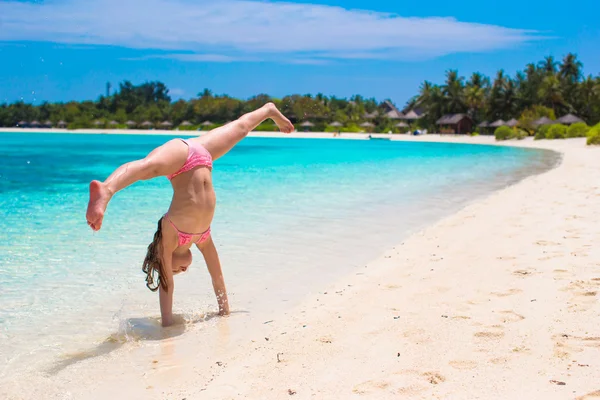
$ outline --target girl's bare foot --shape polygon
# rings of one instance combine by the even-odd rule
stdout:
[[[264,107],[268,107],[271,119],[276,123],[279,128],[281,132],[288,134],[294,131],[295,127],[277,108],[273,103],[267,103]]]
[[[100,230],[106,208],[112,196],[108,188],[101,182],[95,180],[91,182],[89,187],[90,195],[86,216],[88,224],[94,231]]]

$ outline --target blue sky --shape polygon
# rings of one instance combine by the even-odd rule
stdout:
[[[465,77],[476,70],[492,76],[500,68],[512,74],[529,62],[538,61],[548,54],[559,58],[573,51],[584,64],[584,73],[600,74],[600,28],[598,24],[599,0],[582,0],[572,4],[551,0],[505,0],[501,2],[464,0],[397,1],[383,0],[246,1],[242,0],[87,0],[0,1],[0,103],[22,99],[29,102],[95,99],[104,92],[107,80],[115,86],[124,79],[137,83],[158,79],[168,85],[174,98],[191,98],[204,88],[242,98],[263,92],[277,97],[294,93],[319,93],[346,97],[356,93],[380,99],[389,98],[401,106],[415,93],[423,79],[441,83],[446,69],[455,68]]]

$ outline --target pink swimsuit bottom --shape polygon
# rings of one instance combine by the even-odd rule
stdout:
[[[179,139],[188,145],[188,156],[186,162],[176,173],[166,176],[170,180],[182,173],[187,172],[197,167],[202,166],[212,169],[213,165],[212,155],[202,146],[203,145],[191,143],[183,139]],[[198,244],[205,242],[210,236],[211,231],[209,227],[204,233],[188,233],[180,231],[171,220],[168,215],[168,212],[164,216],[178,233],[178,245],[181,246],[191,243],[194,236],[200,236],[196,241],[192,242]]]
[[[166,176],[170,180],[182,173],[187,172],[197,167],[202,166],[212,169],[213,165],[212,155],[203,146],[199,144],[191,143],[183,139],[181,139],[188,147],[188,156],[186,161],[182,167],[178,171],[173,174]]]
[[[200,244],[204,242],[209,238],[211,233],[211,229],[209,227],[204,233],[188,233],[180,231],[176,226],[171,220],[168,215],[168,212],[164,216],[178,233],[178,246],[180,247],[186,245],[190,243]],[[195,241],[192,240],[194,236],[200,237]]]

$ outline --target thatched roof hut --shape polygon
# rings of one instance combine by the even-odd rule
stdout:
[[[169,128],[173,126],[173,124],[169,121],[164,121],[159,125],[164,128]]]
[[[118,125],[118,122],[113,120],[109,122],[109,125],[114,126]]]
[[[569,125],[577,123],[584,123],[584,121],[578,117],[572,114],[566,114],[566,115],[558,119],[557,122],[558,122],[565,125]]]
[[[517,126],[518,124],[518,120],[514,119],[512,119],[506,122],[506,126],[510,127],[512,128]]]
[[[385,109],[385,115],[387,118],[394,119],[401,119],[403,116],[402,112],[395,107],[395,105],[388,100],[385,100],[382,105]]]
[[[551,125],[556,124],[556,121],[554,121],[547,117],[542,117],[532,123],[536,127],[538,127],[542,125]]]
[[[342,127],[343,125],[343,124],[337,121],[335,121],[331,123],[330,122],[329,126],[334,127]]]
[[[506,122],[504,120],[500,119],[490,124],[489,125],[490,128],[497,128],[501,126],[505,126],[506,124]]]
[[[39,121],[35,120],[29,123],[29,126],[34,127],[39,127],[40,125]]]
[[[376,118],[379,114],[380,113],[376,110],[371,113],[366,113],[363,115],[364,119],[372,119]]]
[[[419,119],[423,116],[416,113],[415,110],[411,110],[409,111],[401,117],[401,119],[408,120],[414,120]]]
[[[68,125],[67,124],[65,121],[61,120],[59,122],[58,120],[57,126],[60,128],[64,128]]]
[[[466,114],[458,113],[460,114],[449,114],[445,115],[436,121],[436,125],[440,126],[440,133],[446,133],[463,134],[468,133],[471,131],[473,124],[471,117]]]
[[[395,127],[401,128],[405,128],[410,127],[408,126],[410,125],[405,122],[400,122],[396,124],[395,123]]]
[[[129,121],[126,121],[126,125],[130,127],[133,126],[137,125],[136,124],[136,122],[131,120],[127,120]]]
[[[214,125],[214,123],[208,120],[207,120],[203,122],[202,121],[201,125],[206,127]]]
[[[43,126],[47,128],[51,128],[52,126],[52,122],[50,120],[46,120],[43,124]]]
[[[481,122],[481,123],[477,125],[477,127],[482,128],[488,128],[489,126],[489,122],[485,121]]]
[[[312,122],[308,121],[306,121],[299,125],[302,127],[313,127],[315,126]]]
[[[148,121],[145,121],[140,125],[145,128],[149,128],[153,126],[152,122]]]
[[[27,121],[19,121],[17,124],[18,127],[26,127],[28,125]]]
[[[97,120],[92,123],[96,126],[104,125],[104,122],[100,120]]]
[[[365,122],[361,124],[360,123],[360,127],[369,128],[371,128],[375,126],[373,123],[369,122]]]
[[[188,121],[184,121],[179,125],[182,126],[192,126],[192,124]]]

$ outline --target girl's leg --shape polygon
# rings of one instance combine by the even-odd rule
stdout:
[[[277,109],[273,103],[269,103],[259,109],[249,113],[245,114],[238,119],[224,126],[215,129],[204,136],[194,139],[199,141],[209,152],[215,160],[223,156],[249,133],[265,120],[270,118],[276,123],[282,132],[287,133],[291,133],[294,129],[293,124]]]
[[[90,197],[86,216],[88,224],[95,232],[101,228],[104,213],[110,200],[115,193],[140,180],[147,180],[155,177],[168,175],[176,172],[185,162],[187,158],[188,150],[187,145],[180,140],[172,140],[155,149],[143,159],[127,163],[116,169],[104,182],[94,181],[90,182]]]

